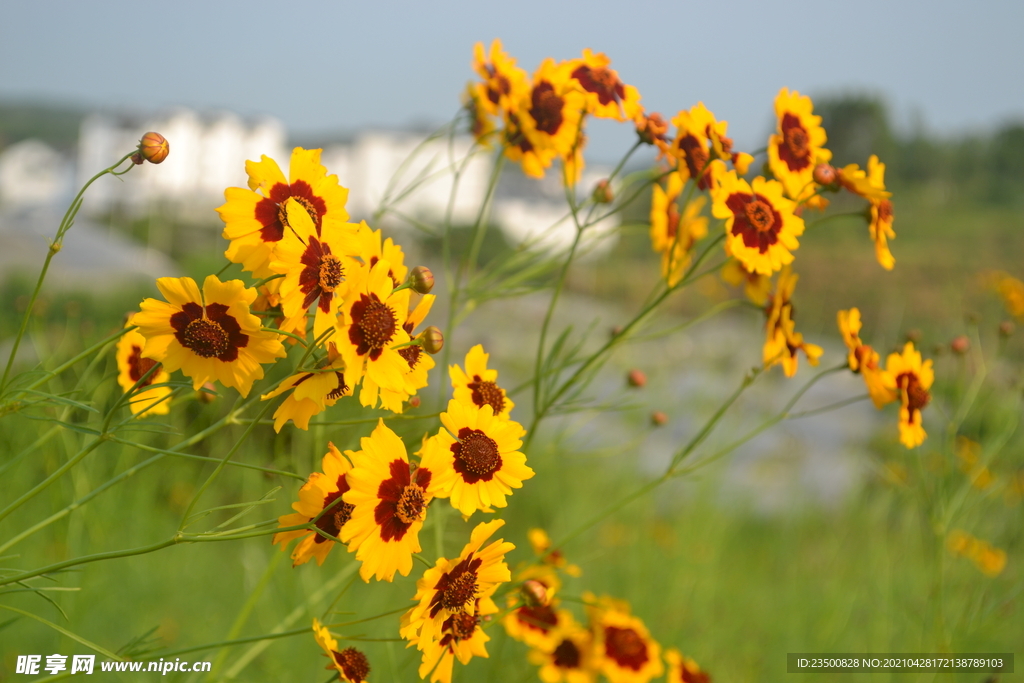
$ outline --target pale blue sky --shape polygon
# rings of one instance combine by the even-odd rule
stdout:
[[[444,122],[454,113],[462,87],[469,77],[473,43],[500,37],[522,66],[532,70],[547,54],[559,59],[576,57],[585,46],[609,54],[624,80],[640,88],[645,106],[669,116],[701,99],[729,128],[739,144],[759,146],[770,120],[772,99],[782,85],[814,95],[853,88],[884,93],[900,123],[919,111],[932,131],[980,130],[1024,114],[1024,1],[1008,0],[968,3],[961,0],[828,2],[758,2],[749,0],[661,3],[522,1],[507,3],[407,2],[289,2],[186,0],[159,3],[124,0],[5,0],[0,23],[0,97],[146,108],[179,105],[279,116],[293,132]],[[595,151],[604,156],[631,136],[604,141],[608,127],[591,130]]]

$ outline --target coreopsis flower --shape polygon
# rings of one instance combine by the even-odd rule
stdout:
[[[116,346],[116,359],[118,370],[118,383],[124,392],[128,392],[138,383],[135,393],[129,401],[131,413],[140,417],[168,414],[170,409],[167,398],[173,390],[168,386],[147,387],[156,384],[160,385],[169,382],[170,376],[163,366],[150,358],[144,358],[142,354],[146,344],[146,338],[135,329],[131,329],[120,337]],[[139,381],[156,365],[156,367],[140,384]],[[133,321],[129,319],[125,327],[133,326]]]
[[[354,276],[358,276],[362,265],[354,257],[360,255],[364,240],[358,233],[358,225],[347,223],[329,222],[317,228],[304,205],[294,198],[287,198],[282,209],[290,227],[274,246],[271,270],[285,275],[279,287],[281,307],[286,319],[303,315],[315,303],[314,338],[319,338],[336,324],[338,312]]]
[[[818,206],[821,198],[810,199],[815,192],[813,173],[816,164],[828,162],[831,158],[831,152],[823,146],[827,140],[826,132],[821,125],[821,117],[813,114],[813,104],[810,98],[782,87],[776,98],[774,105],[778,123],[777,132],[770,137],[768,147],[768,161],[772,174],[784,186],[787,196],[796,201],[804,201],[810,206]]]
[[[721,278],[734,287],[743,286],[745,295],[753,303],[762,307],[766,305],[771,291],[771,278],[767,275],[747,269],[743,262],[735,258],[730,258],[721,269]]]
[[[661,646],[650,636],[641,619],[630,615],[628,607],[620,601],[615,601],[604,599],[588,609],[590,613],[591,629],[594,635],[596,665],[611,683],[646,683],[664,673],[664,667],[660,656]]]
[[[349,488],[344,497],[345,502],[352,505],[351,521],[342,531],[342,538],[361,563],[360,575],[367,583],[372,575],[378,580],[392,581],[397,570],[404,577],[412,570],[413,554],[421,550],[418,535],[426,515],[426,510],[432,499],[432,479],[436,474],[430,462],[425,460],[414,471],[410,464],[405,446],[401,439],[380,420],[370,437],[361,438],[361,451],[346,451],[354,466],[348,475]]]
[[[408,363],[399,351],[402,345],[410,341],[408,333],[402,328],[402,321],[409,306],[409,288],[396,291],[391,275],[391,263],[381,259],[369,272],[350,288],[349,294],[341,308],[335,340],[346,366],[346,376],[353,387],[360,383],[364,376],[369,377],[380,388],[398,392],[403,391]]]
[[[554,646],[553,635],[557,629],[567,618],[571,620],[570,613],[557,609],[558,600],[555,596],[562,584],[554,567],[547,565],[529,565],[515,575],[515,581],[522,583],[529,582],[543,589],[545,601],[540,604],[525,604],[514,609],[503,618],[503,624],[509,636],[532,647],[544,649]],[[514,594],[509,596],[510,606],[514,605],[518,600]]]
[[[251,271],[256,278],[264,278],[275,274],[270,265],[274,246],[284,237],[289,225],[285,207],[287,200],[292,197],[305,209],[319,234],[325,223],[344,223],[349,219],[345,207],[349,190],[340,185],[336,175],[329,175],[320,161],[321,149],[306,150],[298,147],[293,150],[287,180],[276,162],[263,154],[259,162],[247,161],[248,188],[228,188],[225,192],[226,203],[217,209],[225,225],[222,237],[232,242],[224,255],[232,262],[242,264],[245,271]]]
[[[992,271],[984,274],[984,279],[987,285],[995,290],[1002,301],[1006,311],[1011,315],[1019,319],[1024,318],[1024,282],[1003,271]]]
[[[670,148],[670,154],[678,160],[679,171],[684,181],[693,180],[701,191],[711,189],[716,183],[718,173],[724,171],[724,166],[716,169],[711,162],[715,159],[732,158],[731,150],[725,148],[731,145],[731,141],[726,145],[721,141],[729,139],[725,137],[728,124],[724,121],[717,121],[714,116],[701,101],[688,111],[683,109],[671,120],[678,130]],[[749,161],[744,156],[741,160],[741,165],[749,165]],[[742,168],[741,174],[745,172],[746,168]]]
[[[435,497],[450,498],[451,504],[467,517],[475,511],[507,506],[506,496],[511,495],[513,488],[522,488],[522,482],[534,476],[534,471],[526,465],[526,456],[519,451],[525,431],[520,424],[512,420],[496,418],[490,405],[479,406],[452,399],[440,417],[444,428],[425,442],[423,448],[424,456],[437,464]]]
[[[912,342],[906,342],[902,353],[893,353],[889,355],[886,362],[885,377],[886,385],[896,391],[901,401],[899,423],[900,441],[907,449],[921,445],[927,436],[922,424],[921,410],[929,404],[931,396],[929,390],[934,380],[934,375],[931,359],[922,361],[921,353],[916,351]]]
[[[487,367],[489,354],[484,352],[482,345],[478,344],[469,350],[465,358],[465,371],[458,365],[449,365],[449,373],[453,389],[453,398],[458,401],[480,407],[488,404],[498,419],[508,419],[514,405],[504,389],[497,385],[498,371]]]
[[[519,118],[522,132],[536,150],[551,150],[566,163],[568,183],[576,183],[583,168],[581,151],[583,146],[582,119],[586,106],[584,95],[569,76],[564,65],[558,65],[548,57],[534,74],[532,84],[519,109]]]
[[[340,498],[349,490],[348,474],[353,466],[333,444],[329,443],[327,452],[322,460],[322,472],[313,472],[299,491],[299,500],[291,506],[297,512],[279,517],[279,527],[289,527],[308,523],[326,510],[315,523],[316,528],[338,539],[351,517],[353,506]],[[294,567],[303,564],[315,557],[318,565],[322,565],[336,541],[308,529],[297,530],[280,532],[273,536],[273,545],[280,543],[282,552],[291,540],[302,538],[291,554]]]
[[[485,54],[483,43],[476,43],[474,47],[473,68],[483,80],[486,96],[479,98],[479,102],[491,116],[496,115],[501,111],[514,113],[520,105],[521,97],[529,88],[529,77],[525,71],[516,66],[515,59],[510,57],[502,48],[502,43],[498,38],[492,42],[489,52]]]
[[[352,646],[338,652],[338,644],[326,627],[322,626],[315,617],[313,623],[313,629],[316,640],[332,663],[326,668],[337,670],[340,676],[340,680],[346,683],[364,683],[371,669],[366,655]]]
[[[1007,562],[1007,556],[1005,551],[994,546],[961,530],[952,530],[947,537],[947,547],[954,556],[962,556],[971,559],[980,571],[989,576],[996,576],[1002,572]]]
[[[493,108],[487,101],[488,89],[485,84],[476,82],[469,82],[462,96],[462,104],[469,117],[470,132],[478,144],[490,147],[496,127],[493,114],[489,111]]]
[[[567,613],[566,621],[554,633],[550,647],[532,649],[528,656],[531,662],[541,667],[539,673],[540,679],[546,683],[594,683],[598,673],[594,660],[593,634],[581,626]]]
[[[440,630],[440,638],[436,640],[423,640],[411,635],[411,644],[417,645],[423,654],[418,674],[422,680],[430,673],[430,683],[451,683],[453,666],[456,658],[465,666],[474,656],[487,658],[486,643],[490,640],[481,627],[481,618],[498,611],[491,601],[489,605],[484,605],[484,601],[478,600],[475,614],[464,612],[456,613],[446,619]]]
[[[330,343],[328,347],[328,355],[323,366],[312,371],[295,374],[286,379],[274,390],[261,396],[261,400],[268,400],[286,392],[291,391],[274,413],[274,429],[279,433],[282,427],[290,420],[300,429],[307,430],[310,418],[332,406],[342,397],[352,394],[352,388],[346,383],[344,362],[338,353],[334,344]]]
[[[247,396],[254,381],[265,376],[260,363],[270,363],[286,354],[277,334],[261,330],[261,320],[250,313],[250,305],[258,295],[255,289],[245,287],[241,279],[222,282],[213,274],[205,279],[202,292],[191,278],[159,278],[156,285],[167,301],[160,301],[151,298],[144,300],[132,320],[147,341],[142,356],[162,363],[168,373],[179,369],[193,380],[194,389],[199,390],[207,381],[217,380]]]
[[[841,309],[837,314],[837,320],[840,331],[848,350],[848,363],[851,370],[862,375],[874,405],[879,409],[896,399],[896,393],[886,385],[884,372],[879,365],[880,355],[870,346],[863,343],[860,338],[861,320],[859,309],[853,308],[847,311]]]
[[[649,114],[644,113],[642,109],[634,116],[634,123],[639,138],[643,143],[656,146],[659,150],[659,159],[670,154],[671,141],[667,139],[668,125],[660,114],[656,112]]]
[[[510,581],[511,575],[504,558],[506,553],[514,549],[514,544],[499,539],[484,547],[484,543],[505,523],[498,519],[475,526],[470,540],[456,559],[438,558],[434,567],[428,568],[417,584],[417,591],[413,599],[419,602],[403,619],[402,637],[418,642],[419,649],[424,650],[428,644],[442,640],[446,623],[461,616],[477,616],[498,612],[492,596],[501,584]]]
[[[640,95],[636,88],[623,83],[615,70],[609,69],[610,59],[603,53],[593,53],[589,48],[585,48],[580,59],[571,60],[567,68],[569,74],[579,85],[585,93],[587,112],[597,117],[624,121],[632,119],[641,111],[639,103]]]
[[[719,172],[719,184],[711,190],[713,216],[725,220],[727,251],[742,262],[747,269],[768,276],[793,261],[792,251],[799,247],[797,237],[804,232],[804,221],[794,213],[795,203],[783,196],[782,184],[759,176],[750,183],[736,175],[735,171]]]
[[[697,663],[691,658],[682,656],[676,648],[670,648],[665,653],[665,659],[669,666],[669,672],[667,678],[668,683],[710,683],[711,679],[709,675],[701,669]]]
[[[888,246],[888,240],[896,237],[892,226],[894,221],[893,205],[890,198],[870,199],[870,218],[869,231],[875,246],[876,258],[883,268],[891,271],[894,266],[895,260]],[[877,156],[873,155],[868,159],[868,178],[874,187],[884,188],[884,181],[885,165],[878,161]]]
[[[381,389],[369,375],[363,378],[360,400],[363,406],[376,407],[378,399],[384,408],[396,413],[403,413],[404,403],[428,384],[428,372],[436,366],[434,360],[421,344],[414,343],[398,349],[398,352],[406,362],[408,367],[404,374],[404,384],[401,390]],[[415,307],[408,312],[402,324],[402,329],[412,338],[415,328],[423,322],[436,299],[435,295],[428,294],[423,296]]]
[[[766,309],[767,320],[766,325],[766,339],[763,349],[763,361],[766,368],[782,363],[786,377],[795,376],[798,366],[797,352],[802,350],[812,365],[816,366],[823,352],[820,346],[804,343],[802,334],[795,332],[791,299],[799,276],[793,273],[789,266],[785,266],[780,273],[775,292],[772,296],[770,305]]]
[[[554,148],[535,145],[533,131],[535,125],[528,113],[506,112],[505,117],[503,153],[513,162],[520,164],[524,174],[533,178],[540,179],[544,177],[546,169],[551,165],[557,154]]]
[[[666,188],[662,189],[661,184],[654,184],[650,216],[652,249],[662,254],[661,273],[671,287],[677,285],[690,262],[690,253],[696,242],[707,235],[707,218],[700,215],[705,203],[705,197],[698,197],[690,201],[681,216],[678,209],[677,199],[681,193],[685,180],[679,171],[669,174]]]

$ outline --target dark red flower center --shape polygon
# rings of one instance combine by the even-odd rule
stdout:
[[[887,222],[893,219],[893,206],[891,201],[887,199],[882,199],[877,206],[877,210],[878,222]]]
[[[357,346],[357,354],[362,355],[369,355],[372,361],[379,358],[384,349],[394,336],[398,328],[398,323],[394,311],[387,305],[380,300],[376,294],[362,294],[359,300],[352,305],[351,312],[353,323],[349,328],[350,341]]]
[[[572,77],[576,79],[585,90],[596,94],[600,103],[606,105],[612,102],[619,102],[625,97],[624,85],[612,71],[604,67],[593,68],[584,64],[572,71]]]
[[[525,606],[516,610],[516,619],[526,627],[546,633],[558,625],[558,617],[554,610],[551,606],[542,605],[535,607],[529,607]]]
[[[475,615],[471,615],[465,612],[453,615],[450,619],[451,622],[450,629],[456,641],[471,639],[479,624],[479,618]]]
[[[246,347],[249,337],[241,332],[241,328],[234,316],[227,314],[228,306],[219,303],[209,304],[205,308],[198,303],[190,302],[183,305],[182,310],[170,316],[170,323],[175,333],[176,340],[183,346],[203,358],[216,358],[224,362],[232,362],[238,358],[238,349]]]
[[[479,375],[474,375],[473,381],[467,385],[471,392],[471,397],[474,403],[480,407],[487,405],[491,406],[494,416],[499,414],[504,410],[505,402],[504,392],[494,382],[486,381],[482,381]]]
[[[770,206],[765,202],[756,199],[747,203],[745,209],[745,213],[749,223],[753,228],[759,232],[765,232],[771,230],[774,225],[773,211]]]
[[[783,225],[782,217],[767,198],[760,195],[744,193],[733,193],[726,199],[726,204],[735,217],[730,234],[741,236],[746,247],[755,248],[762,254],[767,252],[769,247],[778,242],[778,235]]]
[[[930,393],[920,385],[920,381],[916,374],[912,372],[904,372],[897,376],[896,381],[897,387],[903,391],[904,393],[909,415],[908,419],[911,425],[915,422],[915,414],[928,405],[930,401]]]
[[[547,81],[543,81],[534,87],[531,96],[532,106],[529,113],[535,119],[537,130],[554,136],[559,130],[564,120],[563,113],[564,99],[556,93],[553,85]]]
[[[791,172],[797,172],[809,168],[813,161],[811,157],[810,140],[808,133],[801,123],[799,117],[787,112],[783,117],[781,124],[782,136],[783,140],[777,150],[779,157],[787,166]]]
[[[680,683],[710,683],[710,676],[705,672],[697,670],[694,670],[684,662],[681,667],[680,674]]]
[[[133,344],[131,353],[128,358],[129,374],[132,381],[139,384],[139,389],[151,385],[154,380],[158,371],[153,373],[143,381],[140,384],[139,381],[150,369],[159,364],[155,360],[141,357],[142,347]]]
[[[450,447],[455,457],[454,468],[460,474],[467,483],[475,483],[479,481],[490,481],[495,473],[502,466],[502,460],[496,442],[480,430],[472,430],[468,428],[462,428],[459,432],[457,441]]]
[[[618,666],[638,671],[642,668],[649,658],[646,644],[641,636],[632,628],[621,628],[608,625],[605,629],[605,650],[607,657],[615,661]]]
[[[350,488],[344,473],[338,477],[336,484],[339,490],[329,493],[324,499],[322,509],[326,509],[333,504],[328,511],[317,520],[315,524],[317,528],[334,537],[339,537],[341,529],[349,520],[354,509],[354,505],[341,501],[334,504]],[[315,543],[320,543],[331,540],[317,533],[315,537]]]
[[[576,669],[580,667],[581,653],[577,645],[570,639],[566,638],[556,647],[553,653],[553,662],[556,667],[567,669]]]
[[[377,496],[380,501],[374,509],[375,522],[378,526],[381,539],[385,541],[401,541],[413,523],[422,520],[424,511],[427,505],[424,492],[428,489],[432,474],[428,468],[418,467],[413,478],[408,461],[398,458],[389,463],[390,478],[382,481],[378,488]]]
[[[365,680],[371,669],[367,657],[363,653],[356,649],[351,647],[339,652],[333,652],[334,660],[344,673],[345,676],[353,683],[361,683]]]
[[[691,178],[696,179],[697,185],[700,190],[708,190],[712,185],[710,168],[708,168],[710,154],[705,144],[693,134],[688,134],[680,138],[678,143],[679,149],[685,154],[685,162]]]
[[[431,600],[430,607],[430,615],[432,619],[444,609],[453,612],[464,612],[466,607],[475,600],[479,588],[477,583],[478,577],[477,572],[483,561],[470,553],[466,558],[462,560],[454,567],[440,577],[434,587],[435,593]]]

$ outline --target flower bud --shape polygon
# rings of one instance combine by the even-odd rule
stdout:
[[[436,354],[442,349],[444,342],[444,338],[440,329],[435,326],[430,326],[425,329],[417,338],[418,343],[420,344],[424,351],[432,355]]]
[[[614,198],[614,194],[607,179],[602,179],[597,184],[593,192],[593,198],[595,203],[600,204],[610,204]]]
[[[409,399],[408,403],[411,408],[418,408],[421,404],[421,400],[419,396],[414,395]]]
[[[970,342],[967,336],[963,335],[959,335],[952,340],[950,344],[950,349],[955,353],[959,355],[965,354],[970,348]]]
[[[146,133],[139,142],[139,153],[144,159],[158,165],[169,155],[169,144],[165,137],[158,133],[150,131]]]
[[[644,387],[647,381],[646,375],[640,370],[635,368],[630,370],[627,376],[627,382],[629,386],[636,388],[640,388]]]
[[[651,423],[655,426],[663,426],[668,422],[668,418],[667,414],[661,411],[654,411],[651,415]]]
[[[521,585],[521,593],[524,603],[529,607],[536,607],[547,606],[550,602],[550,597],[547,586],[535,579],[528,579]]]
[[[409,280],[413,290],[421,294],[426,294],[430,292],[434,285],[434,277],[431,270],[424,266],[417,266],[410,271]]]
[[[1015,326],[1013,322],[1009,320],[1005,320],[999,324],[999,336],[1006,338],[1012,336],[1015,330]]]
[[[813,171],[813,181],[819,185],[830,186],[837,182],[839,176],[836,168],[829,164],[825,163],[816,165]]]
[[[637,117],[636,123],[636,130],[639,138],[644,144],[653,145],[659,142],[665,142],[668,129],[668,125],[658,113],[654,112],[649,115]]]

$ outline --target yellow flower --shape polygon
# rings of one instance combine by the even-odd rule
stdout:
[[[141,417],[168,414],[170,409],[167,398],[173,390],[168,386],[159,386],[149,389],[150,385],[167,383],[171,376],[160,364],[149,358],[144,358],[142,354],[146,343],[146,338],[134,328],[127,332],[118,340],[116,348],[116,359],[118,370],[118,383],[125,392],[131,390],[150,369],[157,366],[149,376],[140,383],[129,403],[132,414]],[[133,325],[130,318],[125,327]]]
[[[576,565],[567,563],[565,556],[560,549],[549,550],[552,543],[546,531],[539,528],[533,528],[528,531],[528,538],[534,552],[545,564],[564,571],[571,576],[576,577],[582,575],[582,570]]]
[[[497,115],[502,109],[506,112],[515,111],[519,105],[521,96],[529,89],[528,76],[525,71],[515,66],[515,59],[510,57],[503,51],[501,40],[495,39],[492,43],[488,54],[485,54],[483,43],[477,43],[474,47],[473,68],[483,80],[484,96],[477,99],[490,115]]]
[[[750,301],[759,306],[766,306],[771,290],[771,280],[770,276],[750,270],[738,259],[730,258],[722,268],[721,275],[726,282],[735,287],[743,285],[745,294]]]
[[[986,278],[1001,298],[1008,313],[1017,318],[1024,318],[1024,282],[1004,272],[998,271],[988,274]]]
[[[684,214],[680,216],[676,200],[681,194],[685,180],[680,172],[669,173],[667,187],[663,190],[660,184],[654,184],[650,216],[652,249],[662,254],[662,275],[668,282],[669,286],[675,286],[681,279],[684,272],[690,261],[690,252],[694,244],[707,235],[707,218],[699,215],[705,203],[705,197],[699,197],[690,202],[685,209]]]
[[[334,344],[330,342],[328,357],[324,366],[315,372],[304,372],[293,375],[281,383],[278,388],[260,397],[263,401],[278,396],[287,391],[292,390],[274,413],[275,431],[279,433],[282,427],[290,420],[300,429],[307,430],[310,418],[336,403],[343,396],[351,395],[352,390],[346,383],[344,372],[344,363],[337,352]]]
[[[282,310],[286,318],[293,318],[305,314],[312,304],[316,304],[313,330],[314,338],[319,338],[336,324],[338,312],[353,278],[358,278],[361,265],[354,257],[360,255],[364,240],[358,233],[359,226],[348,223],[329,222],[318,229],[303,204],[294,198],[287,198],[283,208],[290,227],[275,245],[270,269],[284,275],[279,288]]]
[[[556,150],[551,147],[541,147],[536,145],[533,138],[533,131],[535,124],[526,112],[508,112],[505,116],[504,139],[503,152],[510,160],[521,165],[524,174],[533,178],[540,179],[544,177],[546,169],[550,166],[557,154]]]
[[[326,509],[331,508],[316,521],[315,526],[326,533],[338,538],[351,517],[353,506],[339,499],[349,488],[348,474],[351,470],[351,464],[333,444],[329,443],[329,449],[322,461],[323,472],[313,472],[299,491],[299,500],[291,506],[297,512],[279,517],[279,527],[289,527],[308,523]],[[291,556],[294,567],[303,564],[315,557],[318,565],[322,565],[330,551],[336,542],[311,530],[301,529],[274,534],[273,545],[280,543],[282,552],[291,540],[298,538],[304,539],[294,548]]]
[[[382,259],[369,271],[369,275],[352,286],[339,316],[339,333],[334,337],[347,369],[347,376],[354,387],[365,377],[370,377],[378,388],[399,392],[403,390],[408,363],[395,347],[410,342],[408,333],[402,328],[401,321],[408,309],[410,292],[409,288],[394,292],[394,283],[390,275],[391,264]]]
[[[258,295],[250,308],[254,314],[274,314],[261,316],[266,327],[272,326],[281,331],[296,335],[301,338],[305,338],[307,333],[307,322],[306,311],[300,311],[296,316],[286,317],[282,311],[280,291],[281,278],[276,278],[257,287]],[[293,345],[299,342],[296,339],[287,336],[281,341]]]
[[[618,601],[605,601],[590,610],[591,616],[591,629],[595,636],[595,652],[598,667],[611,683],[645,683],[663,674],[664,670],[660,655],[660,645],[652,638],[641,620],[630,615],[628,609]]]
[[[582,133],[582,118],[586,105],[585,98],[568,74],[564,65],[557,65],[548,57],[534,75],[532,85],[519,107],[519,129],[534,150],[550,150],[551,154],[538,154],[537,159],[545,168],[555,156],[565,161],[567,171],[565,180],[570,183],[576,183],[583,168],[582,149],[585,138]],[[526,170],[526,159],[523,163]]]
[[[486,100],[488,91],[486,86],[481,83],[469,82],[462,96],[463,107],[469,116],[470,126],[470,131],[477,143],[490,148],[493,135],[496,130],[494,119]]]
[[[541,649],[549,649],[557,645],[554,641],[558,628],[565,618],[572,619],[571,615],[563,610],[558,610],[552,605],[528,606],[522,606],[515,609],[506,616],[503,621],[507,634],[512,638],[533,647]]]
[[[642,111],[639,104],[640,96],[635,87],[623,84],[616,71],[608,68],[610,61],[604,53],[595,53],[585,47],[582,58],[570,61],[568,68],[569,74],[576,81],[586,94],[587,111],[597,117],[624,121],[632,119]]]
[[[366,677],[371,669],[367,657],[360,651],[352,646],[339,652],[337,642],[331,635],[327,628],[321,625],[318,619],[313,619],[313,629],[316,641],[324,650],[326,655],[332,660],[332,664],[328,665],[327,669],[336,669],[340,675],[340,680],[346,683],[362,683],[366,681]]]
[[[907,342],[902,353],[893,353],[888,356],[885,371],[886,385],[898,392],[901,400],[899,427],[901,443],[908,448],[919,446],[927,437],[921,421],[921,410],[931,401],[929,390],[934,380],[934,375],[931,359],[922,362],[921,354],[915,350],[912,342]]]
[[[885,189],[884,179],[885,165],[880,163],[877,156],[873,155],[869,158],[867,173],[854,164],[850,164],[839,171],[839,182],[850,191],[863,197],[869,201],[870,220],[869,225],[870,235],[875,245],[876,259],[886,270],[892,270],[896,261],[888,247],[888,240],[896,237],[892,227],[894,219],[893,206],[890,198],[892,194]]]
[[[669,672],[667,678],[667,683],[710,683],[710,677],[706,672],[702,671],[695,661],[688,657],[683,657],[677,649],[671,648],[666,651],[665,658],[669,665]]]
[[[724,137],[728,123],[716,121],[714,116],[705,106],[701,101],[688,111],[682,110],[672,120],[678,131],[670,149],[671,154],[679,160],[679,172],[683,180],[695,180],[699,189],[706,190],[713,187],[715,170],[711,164],[713,148],[710,132],[714,130],[717,136]]]
[[[421,550],[418,538],[431,498],[431,483],[435,474],[426,462],[412,472],[404,443],[381,419],[370,437],[361,438],[361,451],[346,451],[354,466],[348,476],[349,490],[344,496],[345,502],[353,505],[351,521],[342,531],[342,538],[361,563],[360,575],[367,583],[372,575],[378,580],[392,581],[396,571],[406,577],[412,569],[413,555]]]
[[[871,398],[876,408],[880,409],[886,404],[896,400],[896,392],[886,384],[886,378],[879,364],[880,356],[871,346],[863,344],[859,336],[861,321],[859,309],[853,308],[847,311],[841,309],[837,314],[837,320],[840,331],[848,350],[848,363],[851,370],[862,375]]]
[[[513,488],[520,488],[523,481],[534,476],[534,471],[525,464],[526,456],[519,451],[524,430],[518,422],[494,417],[490,404],[480,407],[453,399],[449,402],[447,411],[440,415],[444,428],[427,440],[423,447],[424,459],[436,464],[436,497],[443,498],[450,497],[452,505],[467,517],[475,511],[507,506],[506,496],[511,495]]]
[[[795,332],[795,323],[792,318],[793,310],[791,299],[799,275],[792,273],[789,266],[785,266],[780,273],[775,294],[771,297],[771,305],[767,308],[766,340],[763,350],[763,361],[766,368],[782,363],[786,377],[794,376],[798,367],[797,351],[802,350],[807,357],[812,366],[816,366],[823,351],[820,346],[804,343],[802,334]]]
[[[428,568],[417,584],[417,591],[413,599],[419,603],[403,617],[402,637],[417,643],[420,650],[425,650],[428,644],[443,640],[446,625],[453,618],[463,616],[476,617],[497,612],[492,596],[501,584],[510,581],[511,575],[504,558],[505,554],[514,549],[514,545],[499,538],[483,548],[484,544],[505,522],[499,519],[477,525],[472,532],[470,541],[456,559],[438,558],[434,567]]]
[[[656,146],[659,150],[658,159],[670,155],[671,143],[667,138],[668,125],[659,113],[653,112],[648,115],[641,108],[634,117],[634,124],[640,141],[647,144]]]
[[[439,640],[419,641],[415,636],[411,636],[411,644],[416,644],[423,653],[422,661],[417,673],[423,680],[430,673],[430,683],[451,683],[453,665],[456,658],[465,666],[474,656],[487,658],[486,644],[490,639],[484,632],[480,625],[481,617],[492,614],[498,610],[492,601],[477,600],[476,613],[462,612],[454,614],[445,621],[441,628]],[[403,617],[403,624],[408,615]]]
[[[798,201],[807,199],[814,194],[813,169],[819,163],[829,162],[832,153],[823,147],[827,139],[825,130],[821,125],[821,117],[813,114],[813,105],[810,98],[782,87],[775,100],[775,110],[778,121],[777,132],[770,137],[768,148],[768,161],[772,174],[782,183],[789,198]],[[808,200],[807,205],[816,206],[816,200]]]
[[[375,407],[379,398],[382,407],[396,413],[402,413],[404,409],[404,402],[408,400],[428,384],[428,372],[436,366],[433,358],[418,343],[398,348],[398,352],[406,362],[408,366],[404,373],[404,384],[401,390],[381,389],[370,376],[364,377],[360,394],[360,401],[363,406]],[[422,323],[429,312],[435,300],[435,295],[427,294],[422,297],[414,309],[408,311],[401,327],[411,338],[416,327]]]
[[[727,249],[730,254],[741,261],[748,270],[769,276],[794,260],[792,251],[799,247],[797,237],[804,232],[804,221],[793,213],[796,204],[783,196],[781,183],[756,177],[751,185],[737,176],[735,171],[717,173],[719,184],[711,190],[713,202],[712,212],[715,217],[725,219]]]
[[[259,162],[247,161],[248,188],[228,188],[225,192],[226,203],[217,209],[225,225],[222,237],[232,241],[225,255],[231,262],[243,264],[243,270],[252,271],[254,278],[264,278],[275,274],[270,265],[274,245],[284,237],[288,226],[285,204],[292,197],[304,207],[319,233],[325,224],[346,222],[349,218],[345,208],[349,190],[339,185],[337,175],[329,175],[320,162],[321,149],[308,150],[296,147],[293,151],[287,180],[275,161],[264,155]]]
[[[573,620],[569,613],[565,612],[564,623],[554,632],[551,646],[532,650],[528,655],[531,662],[540,666],[539,677],[546,683],[594,683],[597,675],[594,659],[593,635]]]
[[[240,279],[222,283],[214,274],[205,279],[202,292],[191,278],[158,278],[157,285],[167,302],[147,298],[132,320],[147,341],[142,356],[162,363],[169,373],[179,369],[193,380],[194,389],[198,390],[206,381],[217,380],[247,396],[254,381],[265,376],[260,363],[270,363],[286,354],[277,334],[261,331],[260,319],[250,313],[250,305],[257,296],[255,289],[245,287]]]
[[[458,401],[479,407],[489,404],[494,415],[500,419],[508,419],[514,404],[508,397],[506,391],[496,384],[499,371],[487,367],[489,356],[483,349],[482,345],[478,344],[470,349],[465,358],[465,371],[458,365],[449,366],[449,373],[454,391],[453,398]]]

